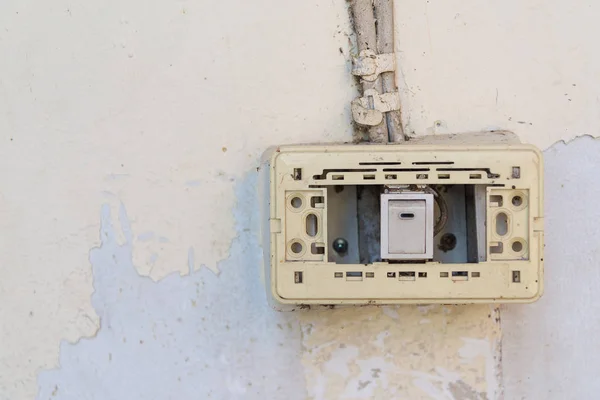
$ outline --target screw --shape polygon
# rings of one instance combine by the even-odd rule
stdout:
[[[348,249],[348,243],[346,239],[342,238],[338,238],[333,241],[333,248],[337,253],[342,254],[346,253]]]
[[[446,252],[452,250],[456,247],[457,241],[457,239],[455,235],[451,233],[445,233],[440,239],[440,243],[437,247],[444,252]]]

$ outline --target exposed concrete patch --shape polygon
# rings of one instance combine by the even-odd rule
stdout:
[[[231,212],[235,199],[234,187],[267,147],[283,143],[351,140],[352,130],[348,104],[356,96],[355,81],[350,72],[350,27],[346,1],[324,2],[317,0],[282,2],[267,0],[224,2],[155,2],[150,6],[143,0],[93,2],[10,0],[0,2],[0,55],[0,78],[0,232],[0,302],[11,306],[0,308],[0,399],[23,399],[35,397],[38,370],[56,367],[61,339],[74,342],[98,329],[98,319],[90,302],[93,276],[88,261],[88,250],[98,242],[98,208],[108,201],[116,217],[120,200],[126,205],[133,235],[133,264],[140,274],[159,280],[173,272],[189,273],[188,248],[194,248],[193,269],[216,268],[218,262],[228,257],[235,227]]]
[[[497,377],[500,372],[497,350],[500,337],[499,321],[496,308],[486,305],[477,306],[369,307],[299,312],[303,334],[303,357],[309,396],[315,399],[346,398],[359,399],[423,398],[460,399],[471,397],[477,399],[500,399],[500,390]]]
[[[598,174],[600,170],[600,140],[585,136],[567,143],[561,142],[544,151],[545,163],[545,293],[538,302],[528,305],[508,305],[502,307],[504,387],[507,399],[596,399],[600,390],[599,370],[600,328],[600,305],[598,301],[600,245],[598,234],[600,216]]]
[[[477,392],[471,387],[462,381],[457,381],[455,382],[451,382],[448,384],[448,388],[454,399],[467,400],[488,400],[486,393]]]
[[[93,340],[82,340],[76,345],[65,343],[61,345],[60,368],[40,373],[38,399],[183,399],[202,398],[305,399],[306,393],[301,364],[298,357],[300,350],[300,333],[294,314],[275,312],[268,307],[258,273],[261,257],[257,233],[256,175],[252,175],[237,186],[237,195],[240,200],[234,212],[238,237],[232,242],[230,258],[219,263],[221,274],[217,276],[205,268],[183,277],[173,273],[157,283],[138,274],[132,262],[133,238],[125,206],[121,205],[118,217],[125,243],[118,244],[114,215],[106,204],[101,208],[101,246],[91,250],[90,259],[93,269],[95,290],[91,302],[101,318],[101,329]]]

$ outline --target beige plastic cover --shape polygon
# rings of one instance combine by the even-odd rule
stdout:
[[[485,144],[485,134],[477,134],[471,145],[467,136],[458,140],[453,135],[445,141],[438,138],[431,144],[359,145],[292,145],[273,148],[264,154],[262,169],[262,223],[265,282],[268,295],[279,304],[363,304],[430,303],[525,303],[537,300],[543,292],[543,170],[541,153],[534,146],[510,143],[513,137],[506,133],[492,137],[492,144]],[[434,261],[393,263],[347,264],[330,258],[333,226],[328,226],[328,188],[349,185],[397,185],[402,184],[430,185],[435,184],[454,184],[477,185],[485,197],[484,213],[478,230],[483,232],[484,257],[479,262],[446,264]]]

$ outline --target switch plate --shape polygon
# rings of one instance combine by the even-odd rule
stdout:
[[[431,259],[433,255],[433,194],[419,193],[383,193],[381,197],[381,259],[414,259]]]
[[[511,132],[481,133],[415,138],[401,144],[373,145],[340,144],[322,145],[294,145],[273,147],[265,153],[260,167],[261,223],[265,286],[272,305],[277,309],[295,308],[299,305],[521,303],[535,302],[543,293],[544,271],[543,159],[540,151],[533,146],[520,144]],[[405,250],[419,250],[407,259],[382,258],[365,262],[359,246],[365,243],[376,250],[375,255],[381,255],[381,206],[378,202],[387,187],[400,187],[426,194],[421,188],[434,188],[445,200],[450,220],[429,246],[425,237],[425,256],[420,255],[420,233],[418,243],[408,236]],[[371,206],[372,215],[359,220],[355,205],[365,199],[365,187],[377,195]],[[338,254],[332,244],[339,238],[345,239],[348,250]],[[437,221],[439,205],[434,196],[433,219],[426,219],[427,229]],[[365,221],[373,225],[375,235],[361,235]],[[395,232],[391,236],[393,252],[402,251],[402,242],[396,243]],[[455,249],[450,240],[441,246],[443,236],[453,236]]]

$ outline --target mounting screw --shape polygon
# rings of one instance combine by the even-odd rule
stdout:
[[[445,233],[440,239],[440,243],[437,247],[444,252],[446,252],[452,250],[456,247],[457,241],[456,237],[454,234],[450,233]]]
[[[342,254],[346,253],[348,249],[348,243],[346,239],[342,238],[338,238],[333,241],[333,248],[337,253]]]

